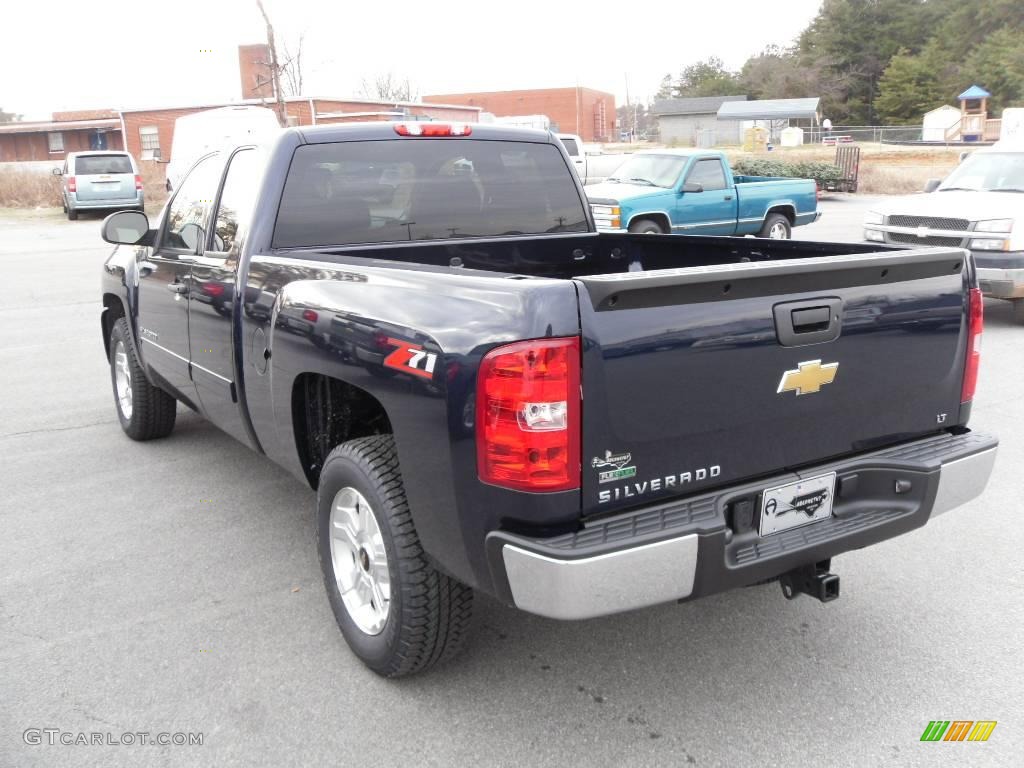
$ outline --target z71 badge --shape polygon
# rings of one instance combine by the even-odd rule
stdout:
[[[384,366],[399,371],[429,379],[433,378],[433,374],[437,358],[437,354],[424,351],[421,345],[408,342],[393,338],[388,338],[387,343],[398,347],[387,356],[383,362]]]

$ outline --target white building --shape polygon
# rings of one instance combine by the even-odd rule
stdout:
[[[956,125],[961,120],[961,109],[948,105],[944,105],[926,113],[923,118],[922,140],[927,141],[941,142],[946,140],[946,131]],[[959,136],[950,137],[950,140],[957,140]]]

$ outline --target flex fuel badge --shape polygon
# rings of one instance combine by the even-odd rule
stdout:
[[[631,461],[631,453],[625,453],[613,455],[611,451],[606,450],[604,458],[594,457],[592,461],[592,468],[605,470],[598,474],[599,484],[636,476],[636,466],[626,466]]]

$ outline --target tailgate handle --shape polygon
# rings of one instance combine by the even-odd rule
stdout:
[[[837,297],[824,297],[815,299],[777,304],[773,308],[776,332],[779,343],[784,346],[801,346],[829,342],[838,338],[841,332],[842,300]]]
[[[831,316],[830,308],[827,306],[818,307],[791,311],[793,329],[797,334],[823,330],[828,328]]]

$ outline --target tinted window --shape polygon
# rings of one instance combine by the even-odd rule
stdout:
[[[167,215],[167,220],[163,245],[169,248],[186,250],[192,253],[198,252],[198,245],[203,242],[208,215],[219,179],[220,163],[215,155],[201,161],[188,175],[183,182],[173,200]]]
[[[575,139],[567,138],[562,138],[560,139],[567,151],[571,156],[575,156],[579,155],[579,148]]]
[[[727,188],[723,168],[720,160],[714,158],[698,160],[686,179],[687,183],[694,183],[701,184],[704,190],[717,190]]]
[[[124,155],[86,155],[75,158],[75,175],[108,174],[134,174],[130,159]]]
[[[398,140],[307,145],[297,148],[287,177],[272,242],[276,248],[563,232],[587,231],[586,215],[572,175],[555,145],[463,139],[404,139]]]
[[[257,151],[249,149],[241,151],[235,154],[230,163],[222,191],[216,217],[215,234],[213,249],[217,251],[230,251],[234,245],[240,220],[246,220],[254,202],[257,186],[257,177],[259,169]]]

